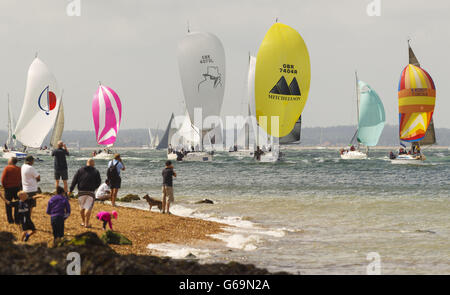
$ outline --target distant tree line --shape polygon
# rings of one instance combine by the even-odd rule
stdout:
[[[301,129],[301,146],[343,146],[348,145],[356,130],[356,126],[338,126],[334,127],[306,127]],[[127,130],[120,130],[118,136],[115,146],[120,147],[137,147],[148,146],[150,141],[148,129],[129,129]],[[71,146],[90,147],[96,147],[97,144],[94,131],[80,131],[66,130],[63,134],[63,140]],[[381,137],[379,141],[379,146],[396,146],[399,144],[398,135],[398,126],[386,125],[384,129]],[[444,128],[436,128],[437,145],[442,146],[450,146],[450,129]],[[7,132],[0,129],[0,142],[5,144],[7,137]],[[158,132],[160,138],[162,137],[164,130],[155,130],[151,129],[153,136]],[[50,134],[42,145],[49,145]],[[233,133],[233,130],[228,130],[227,133]]]

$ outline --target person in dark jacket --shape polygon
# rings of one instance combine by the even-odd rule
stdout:
[[[69,153],[67,147],[63,142],[64,141],[58,141],[57,145],[59,145],[57,149],[53,150],[51,155],[54,157],[54,166],[55,186],[58,187],[60,179],[63,181],[65,193],[67,193],[68,187],[67,181],[68,179],[68,168],[67,163],[66,156],[69,156]]]
[[[56,194],[49,200],[46,213],[51,216],[51,222],[53,233],[55,243],[59,239],[64,237],[64,224],[65,220],[70,216],[71,210],[70,204],[68,200],[65,196],[65,191],[61,186],[57,186],[56,190]]]
[[[93,206],[94,206],[95,190],[99,187],[101,183],[101,179],[99,171],[95,167],[95,163],[93,159],[89,159],[86,166],[79,169],[74,176],[70,188],[70,193],[72,193],[76,185],[78,189],[78,199],[80,206],[80,212],[82,221],[81,225],[87,228],[91,227],[89,223],[90,218]]]

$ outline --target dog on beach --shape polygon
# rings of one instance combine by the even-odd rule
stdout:
[[[152,207],[153,206],[157,206],[160,211],[162,210],[162,201],[157,200],[151,197],[147,194],[142,198],[145,199],[148,203],[151,211]]]

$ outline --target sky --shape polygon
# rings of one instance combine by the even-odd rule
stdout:
[[[121,98],[123,106],[122,129],[165,127],[171,113],[182,114],[184,109],[183,97],[176,56],[177,43],[186,35],[188,23],[191,31],[206,31],[215,34],[224,44],[226,59],[226,80],[222,115],[237,115],[245,112],[248,54],[256,55],[260,44],[275,19],[296,29],[302,36],[309,50],[312,71],[310,92],[303,114],[303,127],[353,125],[356,121],[355,83],[354,70],[358,71],[359,78],[372,86],[377,91],[385,106],[387,124],[398,124],[397,86],[400,73],[408,62],[407,39],[411,38],[411,44],[423,68],[431,74],[437,87],[437,98],[434,118],[436,127],[450,128],[450,72],[448,54],[450,47],[450,2],[445,0],[422,1],[418,0],[380,0],[380,16],[368,16],[367,6],[375,0],[282,0],[220,0],[151,0],[80,0],[80,16],[68,16],[66,9],[73,0],[1,0],[0,6],[0,103],[4,106],[1,110],[0,129],[7,129],[7,92],[11,97],[13,112],[17,121],[22,104],[25,90],[27,71],[36,54],[48,65],[64,92],[65,130],[93,130],[91,103],[99,81],[115,90]]]

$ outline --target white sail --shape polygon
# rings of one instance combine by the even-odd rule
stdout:
[[[225,56],[224,49],[220,40],[214,34],[203,32],[191,32],[179,43],[177,55],[182,86],[187,110],[190,118],[195,120],[194,113],[194,108],[201,108],[203,119],[212,116],[219,116],[223,100],[225,85]],[[203,135],[214,126],[195,126],[202,129]],[[199,125],[197,122],[192,123]]]
[[[270,144],[270,136],[260,127],[258,125],[256,118],[255,94],[255,77],[256,57],[250,56],[249,64],[248,81],[248,95],[250,110],[251,121],[251,126],[254,134],[253,135],[255,145],[254,148],[257,146],[261,147],[266,146]]]
[[[8,147],[12,144],[12,146],[16,146],[16,141],[13,137],[14,131],[14,126],[15,124],[10,102],[9,95],[8,96],[8,136],[7,141],[6,143]]]
[[[61,100],[57,117],[55,121],[55,123],[50,141],[50,145],[54,148],[56,149],[59,141],[61,140],[63,131],[64,129],[64,112],[62,98]]]
[[[39,148],[50,130],[53,128],[59,108],[60,101],[60,91],[55,78],[48,68],[39,58],[35,58],[30,67],[28,73],[25,96],[21,112],[14,134],[15,138],[28,147]]]
[[[154,139],[150,128],[148,128],[149,136],[149,147],[154,147]]]
[[[153,147],[154,147],[156,148],[159,144],[160,142],[158,133],[157,133],[153,142]]]
[[[187,111],[183,117],[179,116],[175,117],[175,125],[180,126],[172,137],[171,142],[172,146],[175,147],[181,146],[190,149],[191,146],[195,146],[194,147],[200,143],[200,136],[198,128],[192,125],[191,120]]]

